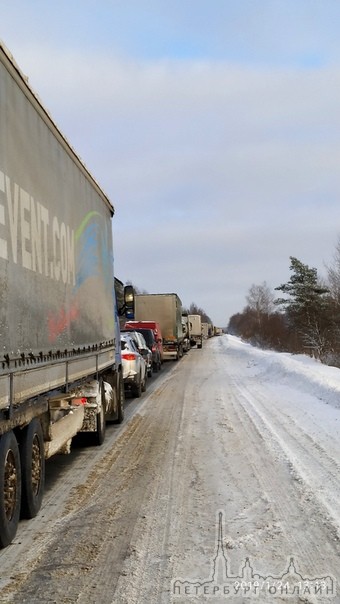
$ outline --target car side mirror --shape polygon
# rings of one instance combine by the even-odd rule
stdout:
[[[133,286],[129,285],[124,287],[124,297],[125,311],[125,315],[127,319],[134,319],[135,309],[135,299]]]

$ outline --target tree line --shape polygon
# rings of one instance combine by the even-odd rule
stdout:
[[[340,239],[339,239],[331,266],[326,267],[327,279],[323,281],[319,277],[316,268],[310,267],[295,257],[290,256],[290,279],[285,283],[279,285],[272,291],[266,281],[251,286],[246,297],[246,305],[243,311],[232,316],[229,321],[227,331],[259,347],[294,353],[307,353],[324,363],[340,367]]]

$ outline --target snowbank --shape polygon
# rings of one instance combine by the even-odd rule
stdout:
[[[288,386],[310,394],[335,407],[340,409],[340,369],[324,365],[320,362],[305,355],[293,355],[289,353],[279,353],[274,351],[260,350],[247,343],[243,342],[235,336],[228,335],[227,338],[231,342],[234,350],[240,349],[240,352],[245,353],[249,356],[248,366],[254,377],[259,380],[277,385],[279,384]]]

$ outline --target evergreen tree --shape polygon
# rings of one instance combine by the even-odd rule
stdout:
[[[291,327],[295,328],[302,340],[303,345],[307,346],[320,356],[327,342],[327,338],[325,334],[327,330],[327,300],[324,295],[328,293],[328,288],[321,285],[318,277],[316,268],[311,268],[294,257],[290,257],[292,274],[288,282],[275,288],[275,290],[280,291],[288,297],[282,298],[278,298],[275,303],[284,307],[288,319]]]

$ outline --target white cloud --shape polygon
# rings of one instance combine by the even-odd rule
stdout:
[[[335,60],[317,68],[277,66],[268,58],[268,66],[217,59],[129,58],[116,48],[56,46],[53,41],[18,44],[18,61],[52,115],[115,205],[114,231],[116,244],[116,268],[120,279],[129,279],[149,291],[177,291],[185,304],[195,301],[219,324],[225,324],[232,313],[242,310],[249,287],[264,280],[274,287],[288,278],[289,255],[300,257],[303,262],[320,267],[331,257],[339,231],[340,161],[340,72]],[[307,43],[295,35],[292,52],[302,52]],[[248,33],[260,24],[253,11]],[[262,49],[274,36],[267,34],[266,40],[256,42]],[[279,47],[287,39],[280,29]],[[236,17],[245,27],[243,16]]]

